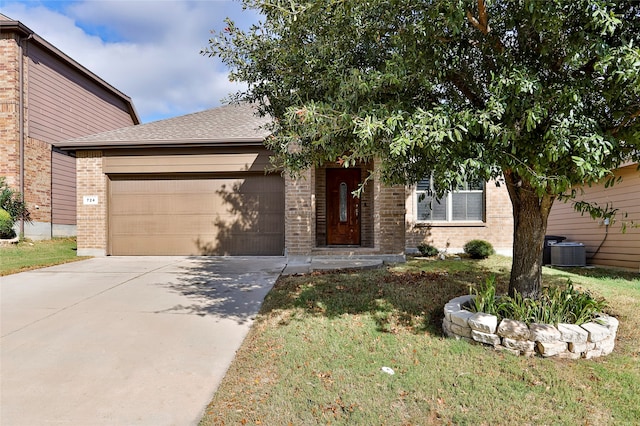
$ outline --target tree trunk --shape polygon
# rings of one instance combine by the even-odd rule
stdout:
[[[550,195],[539,196],[528,182],[522,180],[518,175],[511,171],[506,171],[504,174],[513,208],[514,228],[513,259],[509,287],[509,293],[512,297],[516,292],[525,297],[538,297],[541,287],[541,277],[544,243],[548,216],[555,198]]]

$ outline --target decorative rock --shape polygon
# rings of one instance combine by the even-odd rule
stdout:
[[[615,317],[607,316],[609,315],[602,314],[602,315],[598,317],[595,321],[597,324],[605,326],[607,328],[614,334],[616,333],[618,328],[619,322]]]
[[[593,350],[589,350],[583,354],[585,359],[589,359],[596,358],[602,356],[602,351],[598,349],[591,349]]]
[[[615,337],[611,336],[595,344],[595,349],[597,350],[601,350],[602,354],[603,355],[607,355],[611,353],[613,351],[615,343]]]
[[[469,326],[473,329],[484,333],[495,334],[497,327],[497,318],[496,316],[480,312],[478,312],[468,319]]]
[[[444,318],[443,321],[443,330],[446,336],[448,337],[452,337],[451,334],[452,334],[451,327],[451,321],[450,321],[446,318]]]
[[[460,311],[452,312],[451,315],[451,322],[458,325],[462,327],[469,327],[468,320],[470,318],[474,315],[474,313],[464,310],[458,310]]]
[[[573,353],[580,354],[586,352],[588,349],[586,341],[585,343],[568,342],[568,347],[569,351]]]
[[[506,337],[502,339],[502,344],[507,348],[517,350],[522,353],[529,352],[533,352],[535,348],[535,342],[527,340],[519,340],[507,338]]]
[[[593,342],[597,342],[605,339],[612,334],[610,330],[606,327],[602,325],[597,324],[593,322],[589,322],[581,325],[582,328],[586,330],[589,334],[588,341]]]
[[[564,324],[560,323],[557,328],[561,335],[560,340],[565,342],[576,343],[586,343],[588,338],[588,332],[580,326],[573,324]]]
[[[567,350],[567,344],[564,342],[537,342],[536,347],[539,353],[544,357],[548,357],[557,355]]]
[[[521,340],[526,340],[530,337],[530,333],[526,323],[510,319],[503,319],[498,327],[497,334],[503,337],[511,338]]]
[[[452,322],[450,330],[457,335],[461,337],[465,337],[469,339],[472,339],[471,330],[471,328],[467,327],[463,327],[457,324],[453,323]]]
[[[581,353],[565,352],[561,352],[563,353],[560,353],[556,356],[560,359],[569,359],[573,360],[580,359],[581,357]]]
[[[460,305],[456,303],[447,303],[444,308],[444,313],[447,320],[451,321],[451,313],[454,312],[460,311],[461,309]]]
[[[456,303],[462,306],[470,302],[474,299],[475,296],[471,295],[463,295],[465,296],[460,296],[453,299],[448,302],[451,303]]]
[[[548,343],[555,342],[559,341],[561,337],[561,333],[554,326],[547,324],[541,324],[533,323],[529,325],[530,336],[529,340],[540,342]]]
[[[548,324],[532,324],[528,326],[523,322],[510,319],[503,319],[498,326],[496,316],[483,313],[472,313],[465,309],[474,296],[463,296],[451,300],[444,308],[445,317],[442,322],[443,332],[447,337],[465,341],[472,344],[490,344],[498,351],[506,352],[518,356],[533,356],[538,354],[544,357],[554,357],[562,359],[594,358],[610,354],[614,349],[616,333],[619,324],[617,319],[602,314],[592,322],[579,326],[571,324],[560,324],[556,327]]]
[[[472,330],[471,333],[473,340],[483,343],[488,344],[495,346],[500,344],[501,340],[499,336],[495,334],[480,332],[482,331]]]

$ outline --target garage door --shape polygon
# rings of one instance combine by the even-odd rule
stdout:
[[[210,175],[132,176],[110,176],[109,193],[109,251],[111,255],[282,255],[284,248],[284,181],[280,175],[247,174],[231,176]]]

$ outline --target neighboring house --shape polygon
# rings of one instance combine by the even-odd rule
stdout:
[[[622,232],[623,223],[640,225],[640,172],[637,164],[628,164],[613,171],[616,177],[622,177],[622,181],[608,188],[602,183],[582,188],[585,193],[580,193],[577,199],[595,203],[604,208],[608,203],[611,208],[618,210],[616,217],[608,227],[602,219],[592,219],[588,214],[582,215],[574,210],[571,202],[564,203],[556,202],[553,207],[548,222],[547,234],[552,235],[564,236],[569,241],[585,243],[587,263],[591,264],[629,268],[636,271],[640,271],[640,227],[627,226],[626,231]]]
[[[276,171],[268,172],[270,153],[262,144],[268,133],[260,127],[267,123],[266,119],[257,117],[253,108],[247,104],[225,106],[197,113],[60,142],[55,145],[66,152],[74,152],[77,158],[78,206],[78,255],[277,255],[300,256],[320,255],[363,256],[373,255],[392,260],[403,259],[409,238],[409,249],[425,239],[441,248],[459,249],[468,239],[481,238],[489,240],[499,249],[510,252],[512,224],[506,189],[490,185],[453,197],[451,217],[432,215],[431,221],[414,224],[413,199],[404,186],[385,186],[375,179],[368,181],[360,199],[350,195],[369,174],[380,165],[377,161],[346,169],[337,164],[327,164],[307,171],[295,179]],[[466,213],[460,222],[462,204]],[[424,214],[426,205],[417,210]]]
[[[33,222],[24,224],[23,232],[27,238],[44,239],[55,236],[76,235],[75,157],[52,147],[58,141],[140,123],[130,98],[117,90],[50,44],[20,22],[0,14],[0,176],[6,177],[9,185],[24,194]]]

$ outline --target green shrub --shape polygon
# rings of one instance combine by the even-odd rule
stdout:
[[[517,293],[512,297],[507,296],[495,297],[495,275],[485,281],[478,289],[472,288],[471,293],[475,297],[467,309],[473,312],[482,312],[497,316],[499,320],[507,318],[524,322],[528,324],[534,323],[551,324],[567,323],[579,325],[594,320],[606,307],[605,301],[596,299],[588,292],[581,292],[575,289],[570,279],[565,288],[554,286],[543,289],[539,298],[526,298]]]
[[[429,244],[424,243],[420,243],[417,247],[420,253],[424,256],[434,256],[438,255],[439,251],[437,248]]]
[[[20,193],[10,188],[6,182],[5,177],[0,177],[0,208],[6,211],[10,215],[12,222],[12,226],[17,221],[21,219],[29,222],[31,221],[30,214]]]
[[[3,239],[13,238],[14,234],[13,228],[14,222],[9,213],[5,209],[0,208],[0,238]]]
[[[495,251],[490,243],[486,241],[482,240],[471,240],[464,245],[464,252],[468,254],[471,258],[478,259],[485,259],[491,255],[495,254]]]

